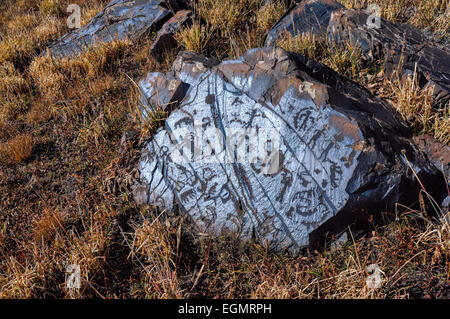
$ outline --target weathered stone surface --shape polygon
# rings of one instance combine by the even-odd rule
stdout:
[[[62,37],[49,47],[50,53],[55,56],[64,56],[73,55],[78,53],[85,48],[99,42],[108,42],[117,39],[135,39],[151,29],[157,30],[171,15],[170,11],[166,8],[162,6],[163,1],[155,0],[113,0],[86,25],[67,34]]]
[[[135,200],[139,203],[149,203],[170,211],[177,207],[190,216],[199,231],[217,235],[230,232],[245,239],[256,238],[263,242],[267,240],[273,249],[289,248],[294,251],[304,246],[316,245],[328,236],[341,233],[351,227],[359,227],[361,221],[367,221],[369,212],[373,213],[392,208],[397,201],[406,204],[416,201],[419,187],[410,166],[437,200],[442,199],[445,186],[437,169],[427,161],[412,141],[410,132],[391,106],[373,96],[369,91],[339,75],[322,64],[276,48],[251,49],[240,58],[219,63],[191,53],[180,54],[167,74],[151,74],[147,78],[157,79],[152,86],[141,87],[149,98],[166,89],[167,82],[178,81],[187,86],[170,109],[174,109],[143,151],[139,167],[141,181],[133,186]],[[166,97],[163,103],[174,99]],[[256,145],[263,145],[262,152]]]
[[[192,2],[191,0],[161,0],[162,4],[170,10],[171,12],[176,14],[176,12],[189,8],[191,6]]]
[[[429,135],[422,135],[418,136],[414,136],[414,140],[418,146],[420,150],[424,152],[437,168],[443,170],[446,176],[450,177],[450,147],[440,142],[433,137]]]
[[[279,38],[283,36],[287,32],[293,35],[304,32],[312,33],[318,36],[325,36],[331,15],[331,13],[344,7],[334,0],[304,0],[292,6],[287,12],[275,25],[269,32],[266,37],[265,42],[265,46],[274,46]]]
[[[306,33],[313,33],[325,40],[325,33],[331,42],[341,46],[349,43],[358,44],[362,50],[365,59],[370,61],[376,58],[386,59],[386,76],[391,77],[395,73],[401,77],[412,74],[416,69],[418,76],[419,84],[422,88],[433,87],[434,105],[439,108],[447,104],[450,98],[450,51],[444,46],[432,41],[425,33],[410,25],[404,24],[395,24],[380,18],[380,28],[373,27],[370,23],[369,14],[364,10],[348,10],[344,8],[335,0],[307,0],[299,3],[279,22],[269,32],[265,42],[265,46],[273,46],[284,35],[283,31],[293,34]]]
[[[158,108],[169,111],[176,105],[176,102],[182,100],[186,94],[190,82],[184,81],[176,75],[183,65],[182,60],[178,59],[174,63],[172,71],[165,74],[154,72],[149,73],[146,78],[142,79],[138,84],[141,94],[139,106],[145,117],[149,111],[153,112]],[[184,52],[183,57],[191,62],[190,67],[190,72],[189,76],[195,78],[201,75],[206,69],[218,64],[220,64],[218,60],[197,55],[191,52]],[[195,80],[192,78],[191,82]],[[189,66],[183,66],[186,68]]]
[[[447,214],[450,210],[450,196],[447,196],[444,200],[441,205],[442,209],[442,212],[445,217],[444,218],[448,221],[446,222],[450,222],[450,216],[448,215],[444,215]]]
[[[150,55],[159,60],[163,57],[164,53],[171,48],[176,47],[177,43],[174,37],[177,32],[181,27],[189,25],[192,21],[192,12],[189,10],[181,10],[176,13],[170,20],[166,22],[163,26],[158,32],[157,36],[150,49]]]

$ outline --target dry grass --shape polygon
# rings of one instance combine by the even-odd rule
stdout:
[[[18,66],[28,63],[38,52],[39,47],[61,35],[64,29],[62,21],[58,20],[53,16],[49,15],[42,15],[34,12],[16,16],[15,19],[10,20],[6,26],[5,35],[0,43],[0,63],[5,63],[10,62]]]
[[[408,77],[405,81],[395,80],[392,84],[392,90],[393,104],[396,108],[409,123],[415,131],[424,134],[428,133],[434,135],[437,139],[446,144],[450,144],[450,131],[449,126],[450,116],[449,118],[450,106],[449,102],[442,110],[435,110],[432,105],[432,88],[423,90],[418,87],[416,77]]]
[[[250,16],[253,15],[259,4],[258,0],[212,0],[199,0],[194,5],[195,11],[201,18],[209,23],[212,28],[211,32],[218,32],[220,37],[226,37],[232,35],[235,31],[242,24],[249,20]]]
[[[427,217],[426,206],[419,211],[403,208],[394,223],[374,230],[371,234],[331,251],[307,252],[296,257],[286,252],[275,253],[254,242],[241,242],[233,238],[211,238],[195,234],[187,222],[174,212],[158,212],[150,207],[137,207],[132,198],[130,186],[136,176],[135,165],[144,144],[166,116],[164,111],[142,119],[136,107],[138,94],[135,83],[149,71],[167,71],[176,55],[176,50],[167,54],[165,61],[159,62],[147,56],[151,39],[132,42],[118,41],[92,48],[72,59],[54,60],[47,55],[37,57],[51,41],[67,31],[65,21],[67,4],[74,2],[81,6],[83,25],[108,1],[7,0],[0,3],[0,192],[0,298],[184,298],[188,297],[273,298],[390,298],[425,297],[448,298],[449,264],[449,218],[437,220]],[[181,46],[218,58],[235,57],[252,47],[261,46],[266,31],[287,10],[287,4],[280,2],[198,0],[194,9],[201,21],[177,35]],[[446,108],[438,116],[428,113],[428,99],[412,83],[381,83],[387,96],[419,130],[422,126],[448,144],[449,112]],[[379,69],[360,62],[358,52],[351,45],[338,50],[308,37],[285,39],[283,47],[308,55],[365,84]],[[367,265],[377,263],[385,273],[382,289],[367,289]],[[81,289],[69,289],[64,285],[68,264],[79,264],[81,268]],[[440,23],[432,30],[445,32],[445,21],[435,12],[428,12],[423,5],[420,12]],[[124,145],[120,142],[124,132],[137,131]],[[402,17],[403,13],[394,13],[392,18]]]
[[[295,52],[309,57],[316,60],[320,60],[323,56],[326,48],[326,44],[319,40],[314,34],[304,33],[294,36],[289,33],[277,41],[276,45],[282,48],[287,51]]]
[[[110,1],[103,0],[101,1],[95,1],[88,6],[83,7],[81,13],[81,26],[83,26],[87,24],[96,14],[102,10],[102,8]]]
[[[376,85],[377,89],[377,94],[392,103],[397,110],[410,125],[413,130],[416,134],[430,134],[445,144],[450,144],[450,103],[448,103],[440,109],[436,109],[432,104],[433,100],[432,95],[433,91],[432,87],[421,89],[418,84],[416,71],[413,75],[401,78],[395,77],[389,80],[384,79],[382,84]]]
[[[29,88],[29,84],[27,81],[20,73],[11,62],[4,62],[0,67],[0,91],[4,94],[2,94],[5,99],[9,99],[22,93],[26,92]]]
[[[57,210],[53,210],[48,208],[44,208],[42,213],[40,217],[34,222],[33,229],[33,233],[34,241],[38,242],[43,241],[49,241],[53,239],[59,231],[61,226],[64,222],[64,215],[61,211]]]
[[[1,188],[6,194],[0,202],[1,210],[8,213],[0,215],[0,296],[21,298],[51,296],[66,297],[99,297],[116,293],[128,283],[113,278],[118,270],[113,269],[105,276],[105,262],[109,262],[109,255],[117,256],[117,250],[109,251],[111,243],[117,236],[117,216],[129,205],[128,199],[116,197],[106,200],[111,195],[103,190],[103,183],[109,170],[104,171],[116,156],[115,148],[123,132],[133,124],[136,101],[129,77],[136,79],[144,75],[148,61],[143,52],[148,52],[150,41],[135,43],[117,41],[93,48],[73,59],[52,60],[47,54],[39,58],[35,57],[55,35],[55,26],[65,26],[65,16],[38,1],[21,1],[16,8],[10,4],[6,7],[11,15],[17,11],[28,12],[33,17],[1,25],[0,47],[7,46],[0,52],[2,79],[0,88],[1,104],[0,138],[2,160],[9,166],[1,166]],[[67,290],[64,284],[65,268],[70,263],[82,264],[82,290]],[[21,42],[31,38],[33,48],[25,52],[19,48],[7,47],[11,41]],[[83,12],[87,12],[92,3],[78,0]],[[103,1],[97,1],[93,6],[99,8]],[[31,133],[24,136],[19,133],[24,130]],[[68,2],[59,1],[62,9]],[[127,262],[118,262],[117,269]],[[4,183],[8,179],[18,182]]]
[[[448,219],[433,220],[424,217],[423,212],[403,208],[403,212],[398,214],[396,222],[372,232],[371,235],[355,241],[351,238],[347,244],[339,248],[321,253],[316,252],[295,256],[285,253],[275,254],[252,242],[243,243],[231,238],[222,238],[216,239],[204,237],[192,242],[184,238],[180,240],[184,233],[189,233],[187,226],[179,219],[169,218],[164,214],[149,216],[133,228],[134,232],[126,235],[131,257],[139,268],[145,269],[145,280],[133,288],[133,294],[137,297],[164,298],[197,297],[236,298],[389,298],[436,297],[445,292],[445,286],[450,276],[448,270],[450,229]],[[381,268],[380,288],[372,289],[366,283],[369,275],[367,267],[371,264],[376,264]],[[432,277],[439,282],[434,286],[429,286],[427,278],[434,273],[439,275]],[[191,248],[195,244],[195,254],[185,255]],[[184,265],[187,261],[191,268],[187,273]]]
[[[117,40],[90,48],[83,55],[78,55],[75,59],[69,58],[57,59],[53,59],[49,54],[35,59],[30,66],[30,74],[37,86],[43,98],[49,101],[55,101],[67,97],[67,90],[73,87],[73,83],[79,81],[94,81],[98,79],[100,74],[108,71],[115,67],[115,63],[124,53],[125,48],[130,46],[131,42],[127,40]],[[100,89],[106,85],[103,81],[98,81],[94,87],[94,91]]]
[[[422,127],[426,129],[426,126],[433,123],[431,118],[433,111],[431,94],[431,90],[421,90],[418,86],[415,76],[409,77],[403,81],[397,79],[393,84],[393,93],[394,99],[393,103],[397,109],[403,116],[408,121],[415,127]]]
[[[20,262],[14,257],[8,257],[10,258],[3,261],[4,273],[6,275],[0,274],[0,296],[3,298],[22,298],[20,299],[32,298],[37,287],[36,286],[35,281],[37,276],[35,271],[29,263],[24,264]]]
[[[134,232],[128,235],[129,239],[128,243],[130,250],[130,258],[142,268],[143,272],[143,281],[140,286],[135,286],[132,293],[136,295],[143,294],[148,298],[182,298],[188,296],[182,286],[183,279],[179,275],[180,270],[178,266],[180,257],[181,233],[181,224],[179,220],[173,220],[165,219],[154,216],[151,218],[147,218],[141,223],[134,223],[133,228]]]
[[[434,132],[432,132],[435,137],[435,138],[448,145],[450,144],[450,106],[448,103],[447,105],[440,115],[441,116],[435,116],[433,125],[434,129]]]
[[[38,7],[40,11],[43,15],[59,15],[62,11],[63,9],[60,3],[60,1],[56,0],[44,0],[39,3]]]
[[[256,24],[259,29],[264,32],[268,32],[274,25],[283,15],[287,10],[287,5],[282,2],[270,2],[265,5],[261,6],[256,13]]]

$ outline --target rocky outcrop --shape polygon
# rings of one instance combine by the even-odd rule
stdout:
[[[141,204],[147,203],[172,212],[176,207],[189,216],[199,232],[213,234],[232,233],[244,239],[255,238],[263,242],[268,242],[273,249],[287,248],[294,251],[307,245],[315,246],[332,235],[363,226],[372,214],[376,217],[380,211],[392,209],[396,202],[407,204],[416,201],[419,188],[415,175],[438,200],[443,198],[444,187],[440,172],[427,161],[412,141],[410,132],[390,105],[375,97],[367,90],[319,63],[277,48],[251,49],[238,59],[219,62],[193,53],[181,53],[168,73],[150,73],[140,84],[148,110],[158,107],[167,109],[170,114],[164,124],[151,139],[143,151],[139,165],[140,181],[133,186],[134,199]]]
[[[186,26],[192,23],[192,12],[189,10],[179,10],[169,21],[168,20],[158,32],[157,36],[152,45],[150,49],[150,55],[158,60],[161,60],[166,52],[171,48],[176,47],[177,43],[174,36],[179,31],[181,27]]]
[[[392,23],[384,19],[380,19],[380,28],[376,27],[367,21],[372,21],[368,13],[364,10],[348,10],[341,7],[339,3],[333,0],[307,0],[299,3],[279,22],[273,28],[268,34],[265,42],[266,46],[274,45],[281,36],[286,32],[293,34],[304,33],[313,33],[325,39],[325,34],[322,30],[327,30],[328,40],[337,45],[357,44],[362,50],[365,59],[370,61],[381,58],[386,60],[385,72],[388,77],[410,75],[416,70],[419,84],[422,88],[433,87],[433,93],[434,105],[438,108],[442,107],[448,103],[450,98],[450,51],[444,46],[433,41],[423,32],[410,25]],[[317,25],[307,21],[318,21],[321,32],[317,32]]]
[[[305,32],[308,32],[320,37],[326,36],[327,27],[329,23],[332,12],[344,8],[342,5],[334,0],[305,0],[293,5],[279,21],[274,26],[268,33],[266,37],[265,44],[267,46],[274,46],[279,38],[283,36],[287,32],[293,34]]]
[[[99,13],[83,27],[65,35],[49,46],[50,53],[54,56],[68,56],[76,54],[85,48],[100,42],[108,42],[117,39],[135,39],[147,32],[153,30],[158,30],[171,16],[171,11],[166,7],[169,2],[176,8],[182,7],[182,3],[178,1],[140,0],[113,0]]]

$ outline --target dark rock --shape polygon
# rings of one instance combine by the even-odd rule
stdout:
[[[367,25],[369,14],[362,10],[341,10],[332,14],[328,28],[328,37],[337,44],[357,43],[362,50],[363,54],[369,61],[375,58],[382,58],[386,59],[385,72],[388,77],[397,76],[401,78],[411,75],[416,71],[420,87],[424,88],[433,87],[432,91],[434,104],[438,108],[442,107],[448,103],[450,98],[450,51],[444,46],[434,42],[423,32],[410,25],[404,24],[395,24],[384,19],[380,19],[380,29],[372,28]]]
[[[166,22],[163,26],[158,32],[157,36],[150,49],[150,55],[157,59],[157,60],[161,60],[166,52],[172,48],[177,46],[177,43],[174,37],[177,32],[181,27],[186,26],[192,23],[192,12],[189,10],[181,10],[176,13],[170,20]]]
[[[269,31],[265,42],[265,46],[272,46],[288,32],[293,35],[303,33],[312,33],[323,39],[328,35],[328,40],[332,43],[345,46],[349,43],[357,44],[362,50],[364,58],[369,61],[376,59],[386,59],[385,72],[388,77],[398,76],[402,77],[413,74],[416,69],[419,84],[421,88],[433,87],[433,103],[437,109],[447,104],[450,98],[450,53],[447,47],[434,41],[425,33],[410,25],[404,24],[395,24],[380,18],[380,29],[368,24],[369,14],[364,10],[347,10],[335,0],[307,0],[299,3]]]
[[[419,177],[430,193],[442,200],[445,187],[441,173],[427,161],[411,139],[411,134],[392,106],[375,97],[367,90],[319,63],[300,55],[292,54],[276,48],[251,49],[240,58],[219,63],[191,53],[181,53],[166,76],[159,73],[146,77],[160,79],[147,89],[147,95],[164,90],[168,81],[179,81],[187,87],[173,103],[171,114],[143,151],[139,167],[141,181],[133,186],[134,197],[138,203],[149,203],[170,211],[177,207],[190,216],[199,231],[217,235],[230,232],[244,239],[256,238],[276,249],[288,248],[294,251],[306,245],[318,246],[326,238],[341,234],[346,230],[367,226],[369,215],[380,216],[377,212],[392,209],[397,202],[408,205],[417,200],[419,188],[415,175]]]
[[[124,132],[119,143],[119,149],[118,153],[121,154],[125,151],[129,149],[130,145],[131,144],[136,140],[139,135],[139,131],[132,129],[128,129],[128,130]]]
[[[147,32],[151,30],[158,30],[165,21],[170,18],[171,14],[167,8],[163,7],[164,1],[152,0],[113,0],[86,25],[67,34],[62,37],[53,44],[49,46],[50,53],[55,56],[68,56],[76,54],[88,47],[100,42],[109,42],[116,39],[135,39]]]
[[[269,32],[266,37],[265,42],[265,46],[274,46],[278,40],[288,32],[293,35],[300,33],[307,32],[323,38],[326,34],[327,28],[331,15],[331,13],[342,8],[342,5],[334,0],[305,0],[293,5],[287,12],[275,25]]]
[[[443,214],[447,214],[449,212],[450,206],[450,195],[443,200],[443,201],[441,205],[442,210]],[[444,217],[446,222],[449,223],[450,223],[450,216],[448,215]]]
[[[164,74],[157,72],[149,73],[146,78],[141,80],[138,85],[141,93],[140,104],[139,106],[145,118],[149,111],[153,112],[158,108],[169,112],[175,105],[177,101],[179,101],[185,96],[186,92],[189,87],[188,82],[190,83],[202,75],[205,70],[215,65],[220,64],[218,60],[211,58],[206,58],[191,52],[184,52],[182,56],[185,60],[178,58],[175,60],[171,72]],[[182,68],[189,71],[190,81],[186,80],[180,79],[178,75]],[[184,61],[189,61],[188,64]]]
[[[447,175],[445,176],[450,176],[450,147],[444,144],[437,140],[433,137],[429,135],[420,135],[413,138],[420,150],[424,152],[436,167],[441,170]]]

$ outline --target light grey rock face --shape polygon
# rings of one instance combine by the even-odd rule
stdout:
[[[252,49],[240,58],[220,63],[191,53],[181,53],[168,74],[152,73],[140,83],[149,103],[173,110],[161,129],[154,135],[143,151],[139,167],[141,181],[133,187],[136,202],[154,204],[162,209],[173,210],[176,206],[189,215],[199,231],[212,234],[233,233],[245,239],[256,238],[264,243],[267,239],[273,249],[289,248],[293,251],[316,242],[333,233],[340,233],[353,223],[361,208],[375,210],[391,207],[400,199],[416,195],[417,186],[407,163],[407,159],[425,182],[436,181],[438,173],[434,167],[428,166],[409,140],[408,132],[393,112],[391,107],[370,95],[368,91],[341,77],[323,65],[275,48]],[[320,75],[330,80],[330,86],[320,82],[313,75]],[[169,93],[179,89],[176,99]],[[341,86],[347,88],[339,92]]]
[[[166,20],[170,18],[170,11],[162,6],[163,1],[153,0],[113,0],[87,24],[83,27],[65,35],[49,47],[50,53],[55,56],[68,56],[76,54],[85,48],[100,42],[108,42],[117,39],[135,39],[151,29],[158,29]]]

